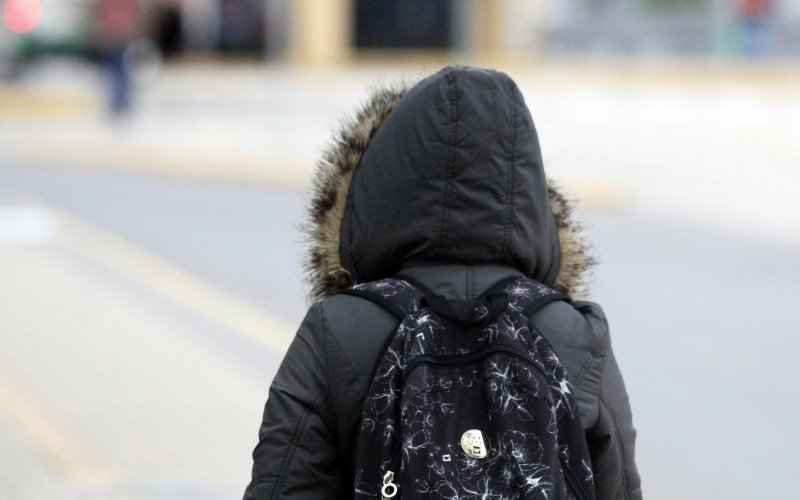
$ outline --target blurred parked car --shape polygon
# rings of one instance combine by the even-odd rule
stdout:
[[[3,4],[4,10],[39,8],[42,13],[40,20],[27,32],[13,32],[8,15],[4,18],[5,24],[0,31],[0,79],[13,79],[20,76],[28,65],[38,60],[52,56],[84,58],[92,56],[91,44],[90,15],[91,0],[72,0],[68,1],[50,0],[26,0],[22,1],[6,0]]]

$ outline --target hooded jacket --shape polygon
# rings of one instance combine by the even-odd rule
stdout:
[[[389,277],[401,270],[436,293],[456,301],[472,300],[503,278],[526,275],[571,297],[573,302],[555,302],[535,312],[531,320],[554,347],[573,382],[590,451],[597,499],[641,499],[640,482],[634,460],[635,436],[627,394],[611,348],[607,322],[600,305],[582,300],[594,260],[568,200],[545,177],[539,143],[532,117],[516,84],[505,73],[469,67],[447,67],[414,85],[376,90],[352,119],[346,121],[318,164],[305,229],[308,239],[306,267],[313,302],[272,383],[254,455],[252,479],[244,498],[347,498],[352,497],[354,444],[373,365],[399,322],[392,314],[366,299],[338,293],[352,284]]]

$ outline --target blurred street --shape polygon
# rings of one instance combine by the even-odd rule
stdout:
[[[393,67],[298,73],[289,69],[244,66],[167,72],[143,87],[136,114],[109,127],[95,107],[70,105],[71,101],[93,103],[77,73],[52,99],[65,103],[24,117],[0,98],[0,325],[3,342],[0,363],[0,498],[237,498],[244,489],[268,383],[305,310],[298,258],[302,243],[295,226],[302,220],[302,191],[318,151],[337,119],[357,102],[370,82],[409,74]],[[514,71],[536,120],[550,174],[577,192],[601,261],[592,298],[603,304],[610,320],[616,353],[628,385],[639,435],[638,460],[647,498],[791,498],[798,434],[790,416],[800,412],[797,328],[792,319],[800,294],[800,228],[797,223],[800,144],[794,139],[800,118],[799,92],[781,73],[748,75],[722,83],[689,73],[664,81],[647,74],[626,78],[595,72],[576,79],[579,68],[559,67],[545,71]],[[46,84],[6,92],[49,92]]]
[[[0,355],[0,448],[4,457],[16,457],[0,471],[0,491],[2,498],[233,498],[240,496],[248,474],[249,456],[269,380],[291,335],[288,319],[296,321],[303,309],[289,236],[299,203],[294,195],[268,190],[138,179],[130,176],[87,174],[69,177],[63,173],[2,166],[3,208],[0,212],[2,286],[3,349]],[[90,204],[105,196],[107,210],[101,213]]]
[[[0,489],[8,498],[235,498],[246,481],[260,410],[282,346],[303,314],[292,224],[300,217],[301,199],[292,191],[170,179],[149,179],[130,174],[87,172],[68,175],[56,169],[3,165],[0,174],[4,192],[1,314],[4,319],[0,385],[0,449],[17,459],[0,471]],[[770,490],[772,498],[788,498],[796,436],[793,424],[783,416],[800,411],[800,399],[788,388],[799,379],[790,297],[800,297],[798,250],[725,235],[674,219],[641,216],[624,211],[591,213],[589,219],[603,263],[598,273],[595,298],[603,303],[611,321],[617,354],[627,379],[640,435],[639,460],[650,498],[754,498]],[[15,242],[10,225],[35,216]],[[756,480],[768,474],[775,479],[767,485]],[[17,400],[37,416],[33,421]],[[48,439],[55,432],[64,442]]]

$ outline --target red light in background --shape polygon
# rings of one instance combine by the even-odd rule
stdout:
[[[28,33],[34,30],[39,24],[42,18],[42,9],[40,0],[6,0],[3,12],[4,21],[9,30],[15,33],[20,34]]]

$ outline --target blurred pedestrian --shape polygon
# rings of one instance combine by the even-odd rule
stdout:
[[[772,35],[771,18],[771,12],[772,4],[771,0],[741,0],[739,7],[739,16],[741,24],[742,34],[742,51],[744,55],[751,56],[762,56],[768,54],[770,48]]]
[[[126,57],[126,50],[139,32],[141,12],[137,0],[97,0],[94,7],[97,29],[97,45],[98,53],[108,83],[109,93],[109,109],[112,116],[118,116],[125,113],[130,109],[132,98],[132,86],[131,69]]]
[[[155,14],[155,37],[157,45],[162,55],[168,58],[177,54],[183,49],[182,4],[181,0],[164,0],[157,6]]]
[[[572,208],[556,186],[546,180],[535,126],[518,86],[504,73],[469,67],[448,67],[409,88],[378,89],[336,137],[318,165],[306,229],[309,247],[306,265],[313,302],[274,379],[265,408],[246,499],[289,498],[574,498],[610,500],[641,499],[641,487],[634,457],[635,434],[627,393],[612,349],[606,317],[600,305],[580,299],[594,262]]]

